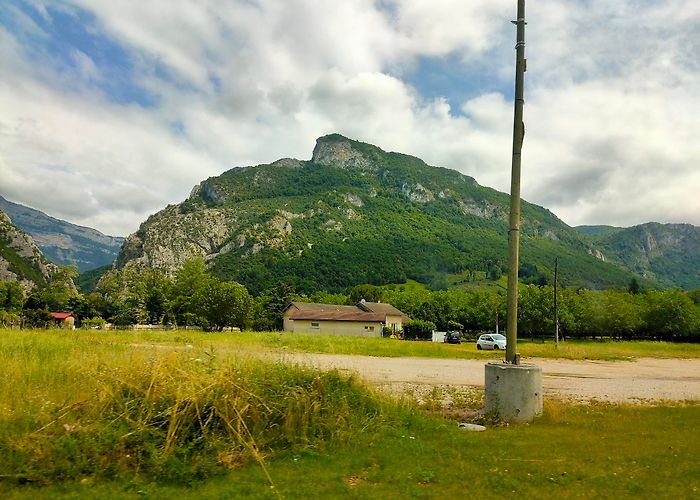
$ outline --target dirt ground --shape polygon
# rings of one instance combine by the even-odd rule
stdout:
[[[700,400],[700,359],[663,359],[641,358],[634,361],[582,361],[539,359],[528,359],[523,362],[536,364],[542,368],[544,396],[573,401],[588,401],[593,399],[612,402],[638,402],[664,400]],[[484,387],[484,360],[455,360],[420,358],[389,358],[366,356],[319,354],[290,354],[284,356],[287,360],[322,368],[335,368],[356,373],[369,382],[381,389],[399,391],[407,387]]]

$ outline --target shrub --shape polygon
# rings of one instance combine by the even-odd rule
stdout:
[[[81,327],[84,329],[91,329],[93,328],[102,329],[106,326],[106,322],[103,318],[99,317],[86,318],[81,321]]]
[[[429,321],[417,320],[411,320],[403,324],[403,334],[405,339],[427,340],[432,338],[432,331],[436,329],[435,323]]]

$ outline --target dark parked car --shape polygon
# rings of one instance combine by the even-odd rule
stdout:
[[[445,333],[444,343],[455,344],[461,344],[461,340],[459,332],[453,331],[449,331]]]

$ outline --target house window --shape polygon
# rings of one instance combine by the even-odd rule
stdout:
[[[317,322],[312,322],[311,324],[311,328],[318,329],[320,328],[320,324]]]
[[[365,331],[373,332],[375,328],[374,326],[366,326],[364,327]]]

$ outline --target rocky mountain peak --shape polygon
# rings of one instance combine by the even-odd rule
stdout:
[[[376,170],[376,167],[367,155],[357,147],[357,143],[338,134],[332,134],[318,138],[312,155],[312,162],[321,165],[332,166],[347,169],[354,169],[370,171]]]

